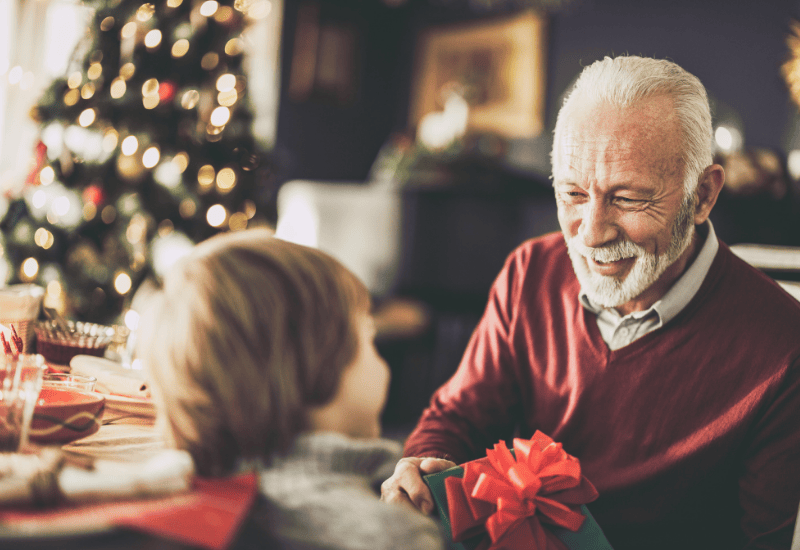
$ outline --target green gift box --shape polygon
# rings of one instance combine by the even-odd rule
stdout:
[[[424,476],[424,480],[430,488],[438,509],[440,518],[447,536],[448,547],[454,550],[474,550],[483,539],[489,535],[484,534],[473,537],[462,542],[452,542],[452,531],[449,517],[448,502],[445,484],[445,479],[452,476],[463,477],[463,468],[458,466],[440,472]],[[581,505],[580,510],[587,517],[578,531],[574,532],[560,527],[547,525],[547,527],[569,550],[613,550],[601,529],[585,505]]]

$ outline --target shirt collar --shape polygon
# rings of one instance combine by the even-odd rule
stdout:
[[[719,248],[719,242],[717,238],[711,221],[707,220],[704,224],[697,228],[700,235],[707,232],[703,246],[694,261],[678,280],[673,285],[662,298],[645,311],[630,313],[628,317],[640,319],[655,312],[659,319],[658,326],[665,324],[675,317],[691,300],[699,289],[713,262]],[[596,314],[605,309],[593,303],[583,289],[580,290],[579,299],[584,308]]]

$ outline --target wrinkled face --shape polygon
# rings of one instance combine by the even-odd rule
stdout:
[[[380,418],[386,399],[390,375],[388,366],[385,361],[379,354],[374,346],[375,324],[370,314],[360,314],[355,321],[359,344],[358,352],[352,364],[347,367],[342,376],[336,398],[344,407],[346,427],[341,430],[354,437],[378,437],[380,433]]]
[[[584,102],[575,104],[556,136],[553,175],[559,220],[576,274],[583,288],[594,302],[605,307],[616,307],[623,313],[647,309],[664,294],[685,268],[694,235],[694,194],[684,201],[684,166],[681,158],[679,129],[669,98],[655,97],[623,109]]]

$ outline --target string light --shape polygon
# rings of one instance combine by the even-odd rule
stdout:
[[[163,237],[170,234],[174,230],[174,226],[173,222],[169,219],[165,219],[159,223],[157,232],[160,237]]]
[[[47,284],[46,291],[48,295],[52,298],[57,298],[61,295],[62,291],[62,287],[61,283],[57,280],[52,280]]]
[[[110,94],[112,98],[117,99],[121,98],[125,94],[127,86],[125,80],[121,77],[116,77],[112,82],[110,88]]]
[[[132,155],[137,151],[138,147],[138,139],[134,136],[127,136],[123,141],[121,146],[121,150],[123,154],[128,156]]]
[[[39,178],[41,184],[46,186],[52,183],[55,178],[55,174],[54,169],[50,166],[46,166],[40,171]]]
[[[201,6],[199,12],[202,16],[209,17],[215,14],[215,13],[219,7],[219,3],[215,0],[206,0]]]
[[[197,180],[200,187],[200,193],[208,191],[214,182],[216,173],[213,166],[207,164],[201,167],[198,172]]]
[[[59,217],[65,216],[69,212],[70,206],[70,202],[68,197],[62,195],[54,200],[52,204],[52,209],[54,214]]]
[[[231,215],[228,225],[232,231],[239,231],[243,230],[247,228],[248,220],[247,215],[241,212],[238,212]]]
[[[90,99],[94,95],[95,91],[95,86],[91,83],[86,83],[81,89],[80,95],[84,99]]]
[[[31,200],[32,206],[36,209],[40,209],[44,207],[47,201],[47,194],[44,190],[40,189],[33,194]]]
[[[178,7],[182,4],[182,0],[167,0],[167,6],[170,8],[174,8]]]
[[[233,9],[228,6],[219,6],[219,7],[214,15],[214,20],[220,23],[225,23],[229,21],[233,17],[234,13]]]
[[[201,67],[205,70],[212,70],[217,67],[219,60],[219,55],[214,52],[207,52],[201,59]]]
[[[101,214],[101,219],[104,223],[109,224],[113,223],[116,218],[116,211],[115,207],[111,205],[107,205],[102,209]]]
[[[256,206],[253,201],[248,199],[244,201],[243,206],[243,211],[247,218],[247,219],[251,219],[255,216],[256,210]]]
[[[100,26],[101,31],[105,31],[104,32],[108,31],[112,29],[115,23],[115,19],[111,16],[108,16],[102,20]]]
[[[36,232],[34,236],[34,241],[37,245],[46,250],[52,247],[54,241],[54,237],[52,233],[46,229],[41,226]]]
[[[114,279],[114,287],[117,292],[121,295],[125,295],[131,290],[132,286],[132,282],[131,278],[127,273],[123,272],[119,272]]]
[[[136,16],[137,19],[142,22],[145,22],[151,19],[155,11],[154,5],[150,3],[145,3],[140,6],[137,11]]]
[[[82,215],[85,221],[89,221],[93,220],[96,216],[97,212],[97,206],[92,203],[85,203],[82,210]]]
[[[236,78],[233,74],[227,73],[222,75],[217,79],[216,84],[216,89],[220,92],[227,92],[233,90],[235,86],[236,82]]]
[[[22,263],[21,268],[20,278],[27,282],[34,280],[39,270],[39,265],[37,260],[33,257],[29,257]]]
[[[219,126],[209,123],[206,128],[206,140],[210,142],[215,142],[220,141],[222,135],[223,127]]]
[[[122,39],[132,38],[136,32],[137,24],[132,21],[127,23],[122,27],[120,35]]]
[[[223,106],[229,107],[234,105],[238,99],[238,94],[234,88],[232,90],[224,92],[220,92],[217,97],[218,103]]]
[[[230,112],[229,108],[223,106],[219,106],[213,110],[209,120],[212,125],[219,127],[224,126],[229,121],[230,117]]]
[[[176,58],[182,57],[187,54],[190,46],[189,40],[183,38],[176,41],[173,45],[171,51],[171,55]]]
[[[231,214],[231,218],[228,222],[228,227],[230,227],[232,231],[241,231],[247,228],[247,216],[242,212],[235,212],[237,213]]]
[[[132,62],[126,62],[120,69],[120,77],[126,80],[130,80],[135,73],[136,67]]]
[[[160,158],[160,152],[158,148],[154,146],[152,146],[145,151],[143,155],[142,160],[143,165],[147,168],[152,168],[157,165]]]
[[[83,80],[83,76],[81,72],[74,72],[69,75],[67,83],[69,88],[73,89],[78,88],[82,84]],[[21,74],[21,68],[20,70],[20,76]]]
[[[162,35],[161,31],[157,29],[153,29],[145,35],[144,43],[146,47],[151,50],[157,48],[160,44],[162,39]]]
[[[142,87],[142,92],[143,96],[157,95],[158,91],[159,83],[156,78],[152,78],[145,81]]]
[[[221,169],[217,175],[216,180],[217,187],[220,192],[224,194],[230,192],[236,184],[236,175],[233,169],[227,167],[222,169]]]
[[[185,91],[181,98],[181,106],[185,109],[189,110],[195,107],[199,101],[200,95],[198,91],[194,89]]]
[[[179,214],[183,219],[187,219],[191,218],[196,214],[197,208],[195,201],[189,198],[185,198],[187,199],[182,200],[179,206]]]
[[[126,238],[128,242],[134,245],[140,243],[145,239],[147,231],[147,223],[144,217],[140,214],[135,214],[131,220],[126,231]]]
[[[114,128],[109,128],[105,131],[102,144],[103,150],[110,153],[115,149],[118,143],[118,134]]]
[[[218,227],[222,226],[225,222],[227,218],[227,212],[224,206],[220,204],[215,204],[208,209],[206,215],[206,219],[209,224],[213,227]]]
[[[65,105],[70,106],[74,106],[80,98],[80,92],[76,89],[71,89],[66,93],[64,97],[64,101]]]
[[[95,120],[96,114],[93,108],[83,110],[79,117],[78,122],[83,128],[90,126]]]
[[[100,62],[93,62],[87,71],[87,75],[90,80],[97,80],[102,74],[102,66]]]
[[[230,39],[225,45],[224,48],[225,53],[230,56],[235,56],[241,54],[244,50],[244,43],[239,37]]]
[[[173,157],[172,162],[177,166],[178,170],[182,173],[188,168],[189,160],[189,156],[184,152],[180,152]]]
[[[265,18],[271,13],[272,5],[268,0],[256,0],[251,2],[247,9],[243,11],[248,18],[256,20]]]

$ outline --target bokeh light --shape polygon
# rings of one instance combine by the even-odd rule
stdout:
[[[226,221],[227,217],[227,212],[224,206],[220,204],[215,204],[209,208],[206,214],[206,219],[209,224],[213,227],[219,227],[223,225]]]

